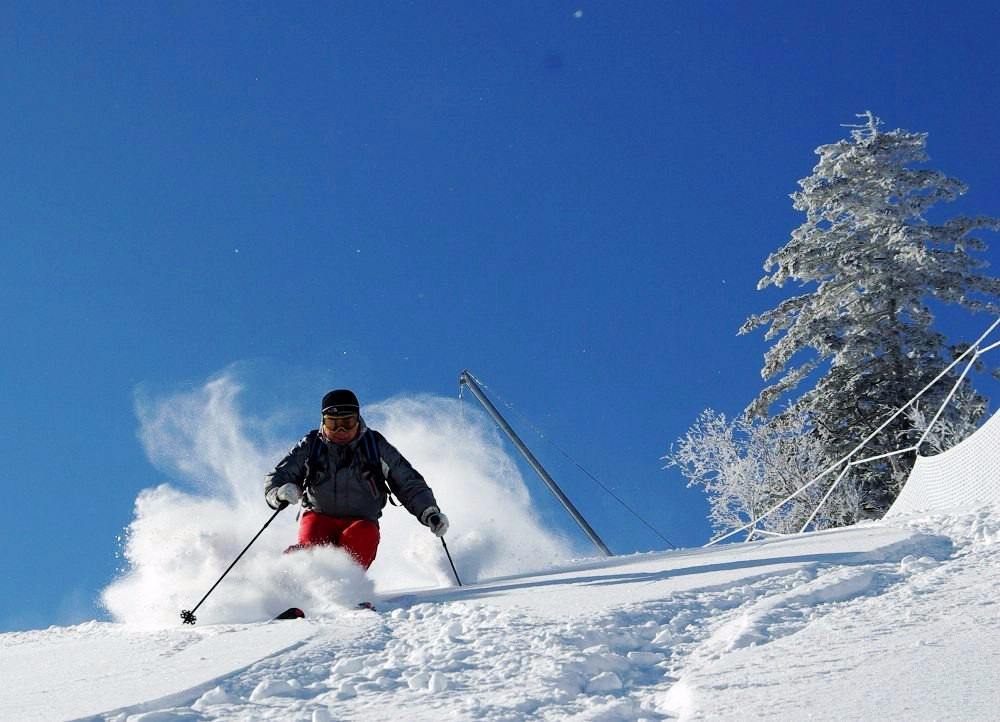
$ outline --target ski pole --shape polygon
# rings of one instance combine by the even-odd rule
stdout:
[[[183,623],[194,625],[197,620],[195,614],[197,610],[240,559],[280,512],[289,504],[283,501],[263,526],[229,566],[222,575],[196,605],[192,610],[183,610],[179,613]]]
[[[444,538],[445,537],[441,537],[441,541],[450,564],[459,587],[463,586],[458,574]]]

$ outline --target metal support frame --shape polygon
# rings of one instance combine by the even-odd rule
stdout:
[[[776,532],[773,532],[761,529],[753,529],[751,535],[758,534],[763,536],[778,537],[786,536]]]
[[[820,472],[807,483],[760,515],[741,527],[710,540],[705,546],[710,546],[746,530],[751,529],[747,540],[751,539],[755,533],[763,533],[753,528],[756,524],[818,482],[824,477],[844,464],[844,467],[800,531],[804,532],[852,466],[871,461],[910,452],[919,453],[919,449],[975,363],[983,354],[1000,346],[1000,340],[981,349],[980,346],[1000,324],[999,317],[983,334],[937,376],[846,455]],[[965,368],[916,444],[903,449],[860,459],[852,459],[860,451],[885,428],[919,399],[949,373],[952,369],[972,353]]]
[[[968,373],[972,368],[979,357],[981,353],[977,350],[964,369],[941,405],[916,444],[917,453],[936,423],[966,377]]]
[[[804,533],[808,526],[813,520],[827,500],[831,495],[840,482],[849,471],[854,464],[850,462],[845,465],[843,469],[833,482],[820,502],[815,508],[801,528],[800,533]]]
[[[614,555],[562,491],[556,483],[496,408],[486,396],[476,379],[469,370],[464,370],[459,377],[460,387],[467,387],[481,404],[494,421],[506,434],[545,484],[595,546],[606,556]]]

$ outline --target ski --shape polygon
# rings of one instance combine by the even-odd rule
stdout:
[[[305,612],[299,608],[291,607],[272,619],[274,620],[285,620],[305,618]],[[377,611],[376,607],[370,602],[362,602],[357,605],[358,609],[367,610],[375,612]]]

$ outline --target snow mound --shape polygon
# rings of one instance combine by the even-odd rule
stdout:
[[[336,610],[320,618],[254,625],[180,628],[145,633],[123,625],[95,625],[0,637],[0,672],[19,692],[0,701],[0,719],[37,719],[49,713],[51,678],[62,684],[60,718],[99,713],[87,696],[106,701],[100,717],[111,720],[242,719],[269,720],[582,720],[620,722],[642,719],[861,718],[988,720],[994,718],[999,687],[994,670],[1000,657],[1000,616],[995,591],[1000,584],[1000,510],[987,509],[852,527],[753,543],[577,562],[542,574],[516,576],[463,587],[377,597],[380,612]],[[232,660],[239,640],[269,631],[277,650],[250,662]],[[186,678],[172,671],[181,654],[190,673]],[[47,678],[14,669],[48,669]]]

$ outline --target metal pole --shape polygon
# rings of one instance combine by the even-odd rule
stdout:
[[[556,497],[588,537],[606,557],[614,555],[565,495],[556,483],[543,467],[492,403],[488,399],[470,372],[466,369],[460,376],[460,386],[467,386],[472,393],[496,423],[507,435],[548,488]]]
[[[806,522],[802,526],[799,533],[805,533],[807,527],[813,520],[837,487],[841,481],[846,475],[854,464],[854,462],[848,462],[844,467],[840,474],[836,478],[817,506],[813,510]]]

